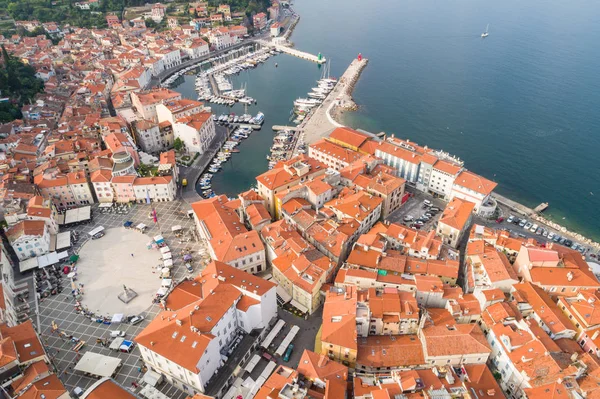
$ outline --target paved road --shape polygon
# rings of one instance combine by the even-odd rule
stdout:
[[[210,163],[215,155],[219,151],[229,135],[229,131],[226,127],[216,124],[215,125],[215,129],[216,135],[208,150],[201,154],[190,167],[180,166],[180,180],[186,178],[188,183],[186,187],[180,187],[180,197],[188,204],[201,200],[202,198],[195,190],[195,185],[200,176]]]

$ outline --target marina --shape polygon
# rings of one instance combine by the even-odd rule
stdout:
[[[211,162],[206,168],[203,174],[201,174],[197,184],[198,193],[204,198],[212,198],[216,195],[212,188],[212,178],[219,173],[226,163],[231,160],[233,155],[242,152],[238,147],[241,142],[249,138],[253,132],[260,130],[266,116],[262,112],[258,112],[254,117],[249,114],[245,114],[240,116],[233,114],[222,114],[218,117],[214,116],[215,122],[221,125],[227,126],[230,132],[226,140],[223,144],[219,152],[216,153]]]
[[[229,78],[230,76],[239,74],[243,71],[249,69],[254,68],[258,65],[263,63],[271,57],[278,54],[278,51],[267,48],[257,48],[254,52],[250,46],[237,51],[229,57],[213,63],[208,69],[199,71],[195,83],[195,87],[198,94],[198,100],[231,107],[237,102],[248,105],[256,104],[256,100],[248,96],[244,87],[235,90]]]

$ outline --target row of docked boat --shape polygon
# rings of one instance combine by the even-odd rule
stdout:
[[[170,87],[178,78],[187,73],[191,71],[196,69],[201,66],[211,62],[210,60],[206,60],[202,62],[188,67],[187,67],[176,72],[168,78],[161,82],[160,86],[163,87]]]
[[[265,117],[263,113],[259,112],[256,116],[252,117],[250,114],[236,115],[234,113],[228,114],[223,114],[218,117],[216,117],[215,121],[220,124],[224,125],[237,124],[248,124],[256,129],[260,129],[260,126],[264,123]]]
[[[273,144],[270,150],[270,154],[266,157],[269,162],[268,168],[271,169],[275,166],[277,162],[288,159],[290,154],[294,149],[295,144],[297,137],[296,138],[297,132],[290,130],[283,130],[276,135],[273,140]]]
[[[323,102],[334,88],[337,80],[333,78],[323,78],[317,81],[317,86],[312,88],[308,94],[307,98],[299,98],[294,101],[294,107],[293,112],[296,116],[294,122],[298,124],[304,120],[309,112]]]
[[[227,76],[232,75],[238,74],[244,70],[248,69],[253,68],[269,59],[270,57],[275,55],[279,53],[279,51],[274,49],[270,50],[266,49],[262,49],[255,53],[253,53],[253,56],[240,63],[233,66],[223,71],[223,74]]]

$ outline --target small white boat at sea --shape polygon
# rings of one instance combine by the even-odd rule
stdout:
[[[481,34],[481,37],[484,38],[488,37],[489,33],[489,24],[487,24],[485,32]]]

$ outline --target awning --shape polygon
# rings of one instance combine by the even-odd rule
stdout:
[[[162,279],[161,286],[166,287],[170,287],[172,284],[172,279]]]
[[[144,230],[147,226],[145,224],[141,223],[137,225],[136,228],[140,230]]]
[[[168,260],[164,260],[164,266],[168,268],[173,267],[173,261],[170,259],[166,259]]]
[[[21,272],[24,272],[38,267],[38,259],[36,258],[31,258],[19,262],[19,268]]]
[[[286,303],[290,302],[292,298],[291,295],[286,292],[284,288],[279,285],[277,285],[276,288],[276,293],[284,303]]]
[[[309,313],[309,309],[305,306],[300,303],[294,299],[292,299],[290,303],[292,306],[296,308],[305,313]]]
[[[75,367],[74,370],[100,377],[109,377],[113,375],[120,366],[122,361],[118,358],[106,356],[88,351],[84,354]]]
[[[176,226],[172,226],[172,232],[174,232],[178,231],[182,229],[182,226],[178,225],[174,225]]]
[[[113,203],[111,202],[107,202],[105,203],[100,203],[99,208],[109,208],[113,206]]]
[[[165,254],[170,252],[170,250],[168,246],[165,246],[160,249],[161,254]]]
[[[37,258],[38,262],[38,266],[41,268],[58,263],[63,259],[69,258],[68,257],[68,253],[65,251],[57,253],[58,252],[52,252]]]
[[[124,317],[124,314],[114,314],[111,320],[111,323],[121,323]]]
[[[148,384],[146,384],[139,393],[142,397],[150,399],[170,399],[170,397],[164,394],[154,387]]]
[[[167,260],[172,259],[172,255],[171,252],[167,252],[162,254],[163,260]]]
[[[62,249],[69,248],[71,245],[71,233],[70,231],[66,231],[57,234],[56,243],[56,250],[60,250]]]
[[[64,218],[63,223],[58,224],[64,224],[66,225],[79,222],[90,220],[91,216],[91,206],[86,206],[82,207],[68,210],[64,213]]]
[[[149,370],[144,374],[143,381],[152,386],[156,386],[161,380],[162,379],[162,375],[155,372],[151,370]]]

